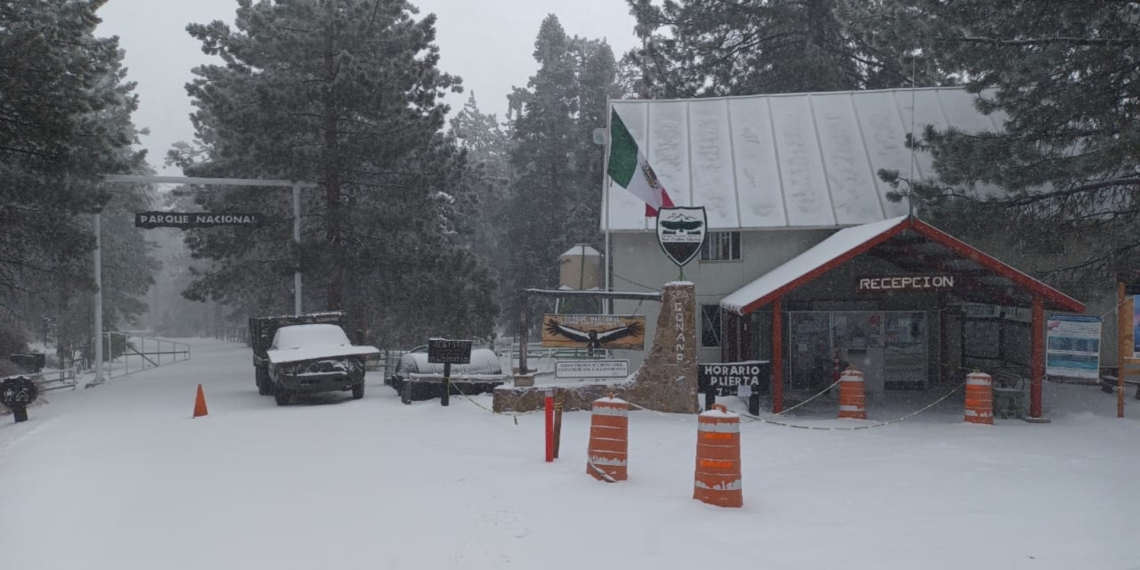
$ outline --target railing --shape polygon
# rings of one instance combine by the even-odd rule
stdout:
[[[539,343],[527,343],[526,350],[529,368],[541,372],[553,372],[555,360],[600,360],[609,358],[609,350],[595,350],[591,353],[587,348],[554,348],[544,347]],[[505,359],[509,365],[511,370],[516,370],[520,352],[518,344],[513,344],[497,352],[501,360]]]
[[[111,332],[104,334],[104,373],[106,378],[116,378],[190,359],[191,353],[189,344],[166,340]]]
[[[248,326],[240,326],[236,327],[216,327],[214,334],[215,340],[221,340],[229,342],[236,342],[249,344],[249,333]]]

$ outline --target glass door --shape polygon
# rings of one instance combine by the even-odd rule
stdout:
[[[929,374],[927,352],[928,343],[926,314],[922,312],[888,312],[884,314],[886,319],[885,334],[885,370],[886,390],[923,390],[927,388]]]

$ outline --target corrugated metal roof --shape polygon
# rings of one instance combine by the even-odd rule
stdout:
[[[896,170],[909,178],[913,164],[915,177],[930,177],[933,173],[930,154],[912,152],[905,147],[905,136],[913,130],[919,137],[927,125],[943,128],[953,126],[969,132],[998,131],[1004,122],[1004,114],[983,115],[974,108],[975,96],[960,88],[925,88],[674,100],[616,100],[610,102],[631,132],[677,206],[706,206],[710,229],[846,228],[908,214],[907,202],[890,202],[885,196],[891,188],[877,177],[879,169]],[[608,190],[603,209],[602,229],[632,231],[653,229],[654,220],[644,216],[644,203],[607,178]]]

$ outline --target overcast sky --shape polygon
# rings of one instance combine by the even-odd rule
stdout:
[[[505,117],[507,95],[513,86],[524,87],[537,66],[532,55],[539,26],[546,14],[556,13],[569,35],[607,39],[618,57],[634,45],[633,20],[625,0],[412,0],[423,14],[437,14],[437,41],[441,54],[440,68],[463,78],[465,93],[447,97],[454,113],[474,89],[481,110]],[[99,11],[104,23],[98,29],[99,36],[119,35],[130,80],[137,82],[140,105],[133,118],[136,126],[150,128],[151,134],[143,139],[150,163],[160,174],[181,175],[180,170],[163,165],[163,158],[173,142],[193,139],[193,129],[188,117],[191,107],[183,85],[191,80],[190,68],[212,61],[185,31],[186,24],[222,20],[232,25],[237,4],[236,0],[111,0]]]

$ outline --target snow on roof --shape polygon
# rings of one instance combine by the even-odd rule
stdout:
[[[600,257],[601,255],[597,250],[588,245],[580,244],[575,246],[563,253],[560,257],[573,256]]]
[[[719,303],[722,309],[740,314],[744,314],[764,305],[783,294],[821,275],[830,269],[870,250],[904,231],[911,231],[936,244],[950,255],[965,260],[981,269],[988,270],[1000,284],[997,288],[1018,288],[1033,296],[1039,296],[1046,309],[1080,313],[1085,310],[1084,305],[1071,297],[916,218],[901,216],[883,221],[840,230],[810,249],[725,297]]]
[[[834,234],[810,249],[725,297],[720,302],[721,308],[738,313],[743,313],[746,306],[805,276],[810,272],[861,246],[869,240],[894,228],[907,220],[907,215],[880,222],[844,229]]]
[[[912,131],[919,137],[928,124],[942,129],[950,125],[969,132],[999,131],[1005,119],[1002,114],[983,115],[973,106],[976,96],[956,87],[770,95],[682,100],[616,100],[610,102],[628,128],[677,206],[706,206],[709,229],[832,228],[879,222],[909,213],[907,202],[890,202],[885,195],[892,189],[877,176],[879,169],[896,170],[909,177],[913,165],[915,177],[933,177],[931,155],[906,149],[905,136]],[[608,179],[608,197],[603,205],[602,229],[633,231],[653,229],[655,221],[644,216],[644,203]]]

